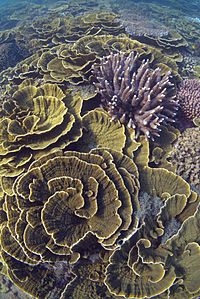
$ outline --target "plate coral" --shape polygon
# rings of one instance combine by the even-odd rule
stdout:
[[[200,297],[200,187],[199,183],[200,155],[200,112],[199,108],[200,80],[198,58],[199,28],[195,18],[189,20],[175,3],[173,9],[163,8],[157,4],[125,3],[124,7],[117,1],[80,1],[48,1],[37,4],[22,2],[17,10],[14,4],[2,9],[0,21],[1,28],[0,35],[0,89],[0,278],[0,291],[5,299],[17,298],[54,299],[124,299],[133,298],[180,299],[193,299]],[[186,9],[188,5],[184,2],[182,9]]]

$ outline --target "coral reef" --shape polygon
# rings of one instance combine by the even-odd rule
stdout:
[[[0,128],[0,155],[1,175],[5,175],[11,177],[18,175],[23,172],[26,166],[35,154],[40,155],[45,151],[50,152],[52,148],[62,148],[78,139],[81,135],[80,112],[82,104],[82,99],[78,96],[73,98],[68,94],[64,94],[61,88],[56,85],[50,84],[46,84],[36,87],[31,80],[18,86],[18,90],[15,91],[10,99],[5,101],[0,112],[1,117]]]
[[[155,48],[148,46],[130,38],[125,35],[120,35],[116,37],[111,35],[101,35],[97,36],[89,35],[79,39],[75,42],[71,44],[62,44],[49,49],[41,49],[31,56],[21,62],[14,68],[10,68],[0,73],[0,81],[2,86],[5,85],[9,86],[10,79],[18,84],[24,79],[29,78],[36,78],[46,81],[44,82],[60,83],[64,83],[68,82],[74,85],[91,82],[92,78],[91,70],[94,63],[99,61],[99,59],[111,53],[115,53],[120,51],[130,53],[131,51],[135,51],[139,53],[141,59],[149,59],[150,63],[153,68],[160,67],[162,74],[171,71],[174,77],[179,82],[180,78],[178,71],[178,67],[176,63],[173,59],[163,54]]]
[[[182,54],[184,50],[186,50],[188,43],[183,37],[183,36],[176,31],[171,30],[168,34],[165,35],[160,37],[145,36],[137,39],[141,42],[144,42],[151,45],[155,46],[157,48],[161,49],[162,53],[166,54],[170,57],[174,59],[177,63],[181,63],[183,59],[183,55]],[[182,73],[181,67],[182,68],[181,64],[180,65],[180,69]]]
[[[196,118],[200,117],[200,100],[199,102],[200,95],[200,80],[194,79],[185,79],[180,83],[177,94],[177,98],[179,101],[180,110],[182,113],[184,118],[185,118],[191,121]]]
[[[14,66],[26,56],[22,54],[22,49],[19,48],[16,43],[12,42],[6,42],[8,43],[4,43],[0,44],[0,67],[1,71],[8,68],[8,67],[12,67]]]
[[[134,13],[127,9],[125,9],[120,11],[120,15],[119,19],[122,24],[124,27],[126,32],[131,35],[134,36],[152,36],[157,37],[164,36],[168,34],[168,29],[160,23],[156,22],[145,16],[135,9]]]
[[[192,298],[193,293],[198,292],[198,288],[189,281],[197,280],[199,273],[199,269],[195,268],[193,273],[190,272],[192,267],[188,264],[194,262],[189,257],[189,248],[193,249],[196,253],[194,259],[197,263],[198,247],[198,232],[199,210],[192,218],[188,218],[181,227],[182,221],[180,216],[186,206],[186,196],[189,199],[190,192],[187,185],[182,185],[181,191],[176,189],[180,182],[175,186],[176,179],[168,172],[161,169],[154,170],[154,169],[145,168],[142,175],[141,188],[139,195],[140,206],[142,210],[139,214],[141,225],[137,232],[119,249],[115,251],[111,257],[109,266],[106,271],[106,278],[105,282],[111,292],[116,295],[121,295],[127,298],[150,298],[163,293],[168,289],[168,295],[171,299],[171,292],[175,286],[185,287],[187,292],[188,298]],[[186,229],[187,225],[191,225],[195,223],[193,228],[194,234],[190,235],[190,231]],[[182,240],[178,246],[179,239],[179,235]],[[169,184],[166,191],[166,182]],[[164,185],[162,182],[163,177],[165,181]],[[180,271],[177,276],[177,270]]]
[[[18,34],[16,37],[17,40],[23,40],[27,45],[33,54],[36,49],[46,48],[50,48],[58,44],[69,43],[74,42],[80,38],[86,35],[113,34],[118,34],[123,32],[122,27],[117,19],[117,15],[111,12],[107,11],[106,12],[100,11],[101,12],[87,13],[80,16],[74,16],[68,13],[68,17],[55,17],[49,16],[40,20],[36,20],[29,26],[20,26]]]
[[[179,18],[172,20],[172,22],[174,25],[177,31],[183,35],[187,41],[194,41],[195,38],[196,42],[199,41],[199,32],[200,32],[199,28],[199,24],[197,23],[196,23],[190,19],[186,18],[183,18],[179,17]]]
[[[89,80],[91,76],[91,69],[94,62],[98,62],[100,58],[109,54],[110,53],[115,53],[121,51],[127,52],[136,51],[144,58],[148,58],[154,67],[160,67],[163,73],[171,69],[175,77],[179,77],[177,73],[178,69],[176,64],[173,60],[166,56],[156,49],[143,44],[129,38],[125,35],[120,35],[116,37],[112,35],[101,35],[97,36],[89,35],[78,40],[72,45],[62,45],[51,49],[50,51],[44,52],[38,62],[39,69],[40,73],[44,73],[44,78],[48,81],[59,82],[68,81],[73,84],[79,84]]]
[[[86,154],[70,151],[64,153],[58,152],[44,157],[32,163],[28,171],[15,181],[14,195],[5,197],[6,207],[7,225],[3,225],[1,233],[1,243],[3,260],[8,267],[9,276],[18,285],[34,296],[43,298],[52,292],[56,291],[55,299],[67,282],[68,276],[59,282],[55,275],[53,266],[57,267],[57,262],[63,262],[63,268],[60,272],[66,271],[66,267],[70,267],[70,261],[74,264],[83,252],[78,252],[78,246],[88,235],[95,236],[97,246],[114,249],[118,243],[132,233],[137,225],[137,213],[138,205],[137,196],[139,185],[137,168],[131,159],[113,150],[101,150],[95,149]],[[40,286],[34,284],[34,280],[44,275],[45,279],[41,279]],[[23,273],[19,274],[18,267],[23,267]],[[56,284],[61,286],[59,291]]]
[[[173,4],[173,8],[157,3],[106,0],[94,1],[77,0],[61,1],[46,0],[32,3],[24,1],[1,6],[0,15],[0,235],[0,298],[71,299],[123,299],[127,298],[192,299],[200,297],[200,250],[199,235],[200,219],[199,170],[200,166],[199,147],[199,106],[199,80],[190,80],[199,77],[199,26],[194,18],[187,18],[183,12],[188,6],[185,0]],[[193,127],[185,130],[182,115]],[[180,105],[182,112],[175,114]]]
[[[168,122],[174,122],[174,117],[178,108],[178,102],[176,101],[173,89],[174,85],[170,81],[170,72],[162,76],[159,68],[152,70],[150,68],[149,61],[140,61],[137,53],[132,52],[128,55],[122,52],[115,54],[110,54],[109,56],[103,57],[99,65],[94,67],[94,74],[98,82],[95,84],[102,97],[101,101],[103,106],[110,114],[113,120],[116,118],[124,123],[140,132],[144,133],[149,138],[155,136],[159,136],[160,128],[160,124]]]
[[[147,167],[141,167],[139,172],[133,160],[120,152],[110,149],[96,148],[87,153],[71,151],[59,151],[42,157],[34,161],[26,172],[15,180],[12,196],[4,195],[5,204],[1,205],[1,254],[3,264],[11,280],[18,286],[38,299],[47,298],[76,298],[80,296],[89,298],[95,293],[98,298],[105,298],[105,293],[110,298],[118,298],[122,296],[151,297],[160,294],[166,290],[176,292],[172,287],[178,285],[187,289],[189,299],[191,294],[198,291],[198,280],[192,286],[185,274],[191,275],[191,263],[195,263],[198,256],[195,233],[190,241],[185,231],[189,232],[187,225],[193,225],[194,233],[199,225],[189,223],[194,222],[199,214],[196,210],[200,199],[195,192],[191,193],[189,185],[180,177],[162,168],[155,169]],[[190,261],[190,255],[186,255],[189,247],[194,253],[194,260]],[[171,242],[176,242],[177,246],[183,246],[183,251],[178,252]],[[178,231],[184,246],[176,240]],[[194,280],[198,275],[198,269],[192,273]],[[195,213],[191,221],[190,216]]]
[[[168,55],[178,62],[182,62],[182,50],[188,46],[188,42],[185,39],[180,33],[175,30],[169,30],[169,28],[165,26],[160,22],[155,20],[150,17],[148,17],[140,11],[134,14],[129,10],[123,10],[120,14],[120,20],[124,27],[125,27],[125,31],[129,34],[135,39],[143,43],[145,43],[151,46],[154,46],[161,49],[163,53]]]
[[[138,236],[133,237],[117,251],[111,256],[111,263],[107,269],[107,276],[105,282],[110,290],[115,294],[122,295],[126,297],[145,298],[150,298],[160,294],[166,292],[170,298],[179,298],[181,288],[185,291],[185,298],[193,298],[199,296],[199,292],[194,283],[198,281],[199,269],[198,271],[199,263],[198,261],[199,251],[198,239],[199,209],[194,216],[185,221],[180,232],[167,240],[165,247],[158,241],[157,248],[155,239],[148,235],[148,231],[142,232],[142,228],[139,234],[145,235],[145,239]],[[179,198],[175,213],[183,208],[183,200]],[[166,217],[164,207],[158,218],[160,220]],[[172,210],[174,207],[173,200],[168,199],[166,205],[171,205]],[[182,279],[178,279],[175,274],[178,269],[180,270],[179,274]],[[192,234],[184,234],[190,227]],[[177,250],[173,249],[180,241],[180,245]],[[176,231],[180,226],[180,224],[173,230]]]
[[[187,128],[175,141],[173,145],[173,151],[170,156],[171,163],[176,166],[176,173],[184,178],[188,182],[189,182],[194,190],[200,193],[200,171],[199,173],[200,165],[200,127],[194,128]]]

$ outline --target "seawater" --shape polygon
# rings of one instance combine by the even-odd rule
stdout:
[[[97,12],[114,12],[118,17],[124,29],[124,33],[136,40],[152,45],[154,39],[167,39],[168,33],[173,34],[175,32],[181,36],[188,45],[180,46],[179,52],[181,63],[189,63],[188,71],[182,75],[186,78],[192,78],[196,75],[193,72],[193,67],[198,65],[200,69],[200,1],[196,0],[191,1],[185,0],[140,0],[136,1],[126,0],[113,0],[89,1],[63,0],[59,1],[51,0],[31,0],[27,1],[15,0],[0,0],[0,98],[4,96],[5,88],[2,72],[15,67],[19,63],[36,52],[36,48],[29,48],[28,44],[29,40],[25,36],[20,39],[18,35],[22,34],[24,28],[30,28],[30,33],[32,25],[37,23],[37,27],[40,34],[40,39],[42,40],[41,30],[43,25],[47,30],[48,26],[44,21],[49,17],[51,22],[55,18],[68,18],[69,15],[75,16],[82,16],[87,13]],[[0,299],[27,299],[31,297],[12,284],[5,276],[0,275]],[[48,41],[44,48],[53,47],[53,41]],[[175,41],[172,50],[178,47]],[[193,28],[194,32],[192,34],[190,28]],[[169,49],[169,55],[173,54]],[[37,51],[38,46],[36,41]]]

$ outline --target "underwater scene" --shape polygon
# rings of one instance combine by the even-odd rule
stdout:
[[[139,298],[168,299],[200,299],[200,0],[123,0],[87,0],[23,0],[0,0],[0,299],[129,299]]]

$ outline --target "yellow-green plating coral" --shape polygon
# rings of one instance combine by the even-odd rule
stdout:
[[[34,53],[36,49],[46,48],[50,48],[55,45],[74,42],[80,38],[87,35],[114,34],[119,34],[123,31],[122,27],[117,19],[117,15],[111,12],[107,11],[100,11],[98,12],[90,13],[86,13],[79,16],[74,16],[69,13],[67,17],[59,16],[53,18],[48,16],[37,20],[33,21],[31,25],[24,26],[20,26],[17,38],[23,41],[27,46],[30,52]]]
[[[106,278],[105,282],[111,292],[116,295],[123,296],[126,298],[150,298],[161,294],[167,291],[168,296],[173,293],[175,288],[181,287],[186,289],[188,298],[193,298],[193,293],[198,292],[200,287],[197,277],[199,273],[199,263],[197,262],[199,254],[198,235],[197,231],[199,214],[199,210],[182,225],[181,213],[183,212],[190,200],[190,190],[188,185],[179,177],[163,169],[151,169],[147,167],[143,171],[140,191],[139,196],[140,207],[138,216],[141,224],[137,232],[119,249],[115,251],[111,257],[106,273]],[[194,272],[191,274],[191,263],[195,263],[196,260],[198,266],[194,268]],[[190,221],[193,221],[194,227],[192,230],[187,230]],[[194,257],[190,257],[190,250],[192,250]],[[178,239],[182,237],[180,245]],[[182,250],[179,250],[179,246],[182,246]]]
[[[93,294],[103,299],[105,294],[110,298],[148,298],[164,293],[176,294],[178,288],[185,288],[189,298],[193,298],[192,294],[197,293],[200,286],[198,282],[199,268],[191,273],[191,263],[196,263],[198,259],[198,237],[197,230],[198,224],[193,228],[194,233],[187,229],[190,221],[197,222],[199,198],[196,193],[191,192],[189,185],[180,177],[162,168],[155,169],[140,165],[139,172],[133,160],[120,152],[106,148],[94,148],[88,154],[74,151],[59,151],[40,158],[32,163],[27,171],[15,180],[13,190],[13,196],[2,194],[1,217],[1,252],[3,264],[11,280],[26,292],[37,298],[68,298],[70,293],[72,298],[93,298]],[[186,274],[194,276],[194,284],[190,284]],[[190,249],[194,254],[194,258],[190,261]],[[179,235],[182,240],[179,244]],[[135,161],[139,161],[138,155]]]
[[[192,179],[185,176],[182,160],[173,149],[173,144],[180,132],[172,126],[164,127],[165,122],[173,122],[178,105],[174,95],[179,78],[177,62],[181,57],[171,50],[183,46],[181,36],[175,34],[171,40],[170,35],[159,39],[160,50],[122,34],[123,30],[115,14],[97,12],[74,16],[74,0],[68,4],[71,14],[59,16],[50,21],[49,16],[34,21],[32,26],[23,27],[17,37],[38,51],[14,67],[0,73],[1,92],[0,125],[0,271],[18,287],[36,299],[124,299],[131,298],[180,299],[197,298],[200,294],[200,239],[199,235],[200,219],[199,209],[200,197],[190,185]],[[181,142],[177,145],[183,156],[186,150]],[[184,132],[198,137],[196,130]],[[50,12],[55,15],[59,6]],[[195,136],[195,148],[198,142]],[[196,125],[199,119],[195,116]]]
[[[114,249],[118,243],[132,233],[137,226],[137,217],[138,201],[137,197],[139,186],[137,168],[131,159],[114,150],[96,149],[88,153],[68,152],[64,153],[58,152],[33,162],[28,171],[15,181],[13,196],[5,195],[5,206],[2,210],[7,217],[7,221],[2,221],[1,242],[3,259],[8,268],[8,274],[15,283],[34,296],[41,298],[40,287],[44,296],[48,296],[49,292],[54,292],[54,284],[53,267],[54,263],[61,261],[68,264],[77,261],[81,253],[73,252],[73,247],[78,245],[89,234],[96,236],[96,244],[102,248]],[[45,281],[41,280],[41,287],[34,286],[33,290],[29,288],[34,284],[34,280],[46,274],[46,270],[53,281],[53,286],[49,280],[47,289],[42,285]],[[22,273],[20,268],[24,269]]]
[[[40,73],[44,75],[45,80],[52,82],[70,82],[74,84],[79,84],[88,81],[91,76],[91,70],[94,62],[98,62],[100,58],[112,52],[116,53],[120,51],[129,53],[132,51],[138,52],[142,59],[148,58],[151,64],[154,68],[159,67],[161,68],[161,74],[165,73],[171,69],[174,75],[177,76],[177,71],[178,71],[176,63],[169,57],[164,55],[158,50],[134,40],[132,40],[125,35],[120,35],[116,37],[111,35],[101,35],[97,36],[89,35],[90,36],[85,36],[79,39],[73,44],[62,44],[52,48],[42,54],[38,61],[37,67]]]
[[[9,152],[15,152],[24,147],[34,150],[38,150],[43,149],[56,142],[63,135],[70,131],[75,121],[73,114],[68,112],[70,103],[67,103],[66,96],[58,86],[49,84],[47,84],[38,88],[34,86],[25,87],[15,92],[11,101],[6,101],[3,106],[3,109],[0,111],[1,115],[1,145],[0,154],[5,155]]]
[[[13,177],[23,172],[25,166],[35,154],[42,154],[44,150],[48,152],[53,148],[62,148],[81,137],[80,113],[82,102],[81,97],[76,97],[72,98],[69,94],[67,96],[57,85],[49,84],[45,84],[38,87],[33,85],[23,86],[19,86],[18,90],[14,92],[12,98],[4,103],[0,112],[1,117],[0,126],[0,154],[1,176],[4,175]]]

